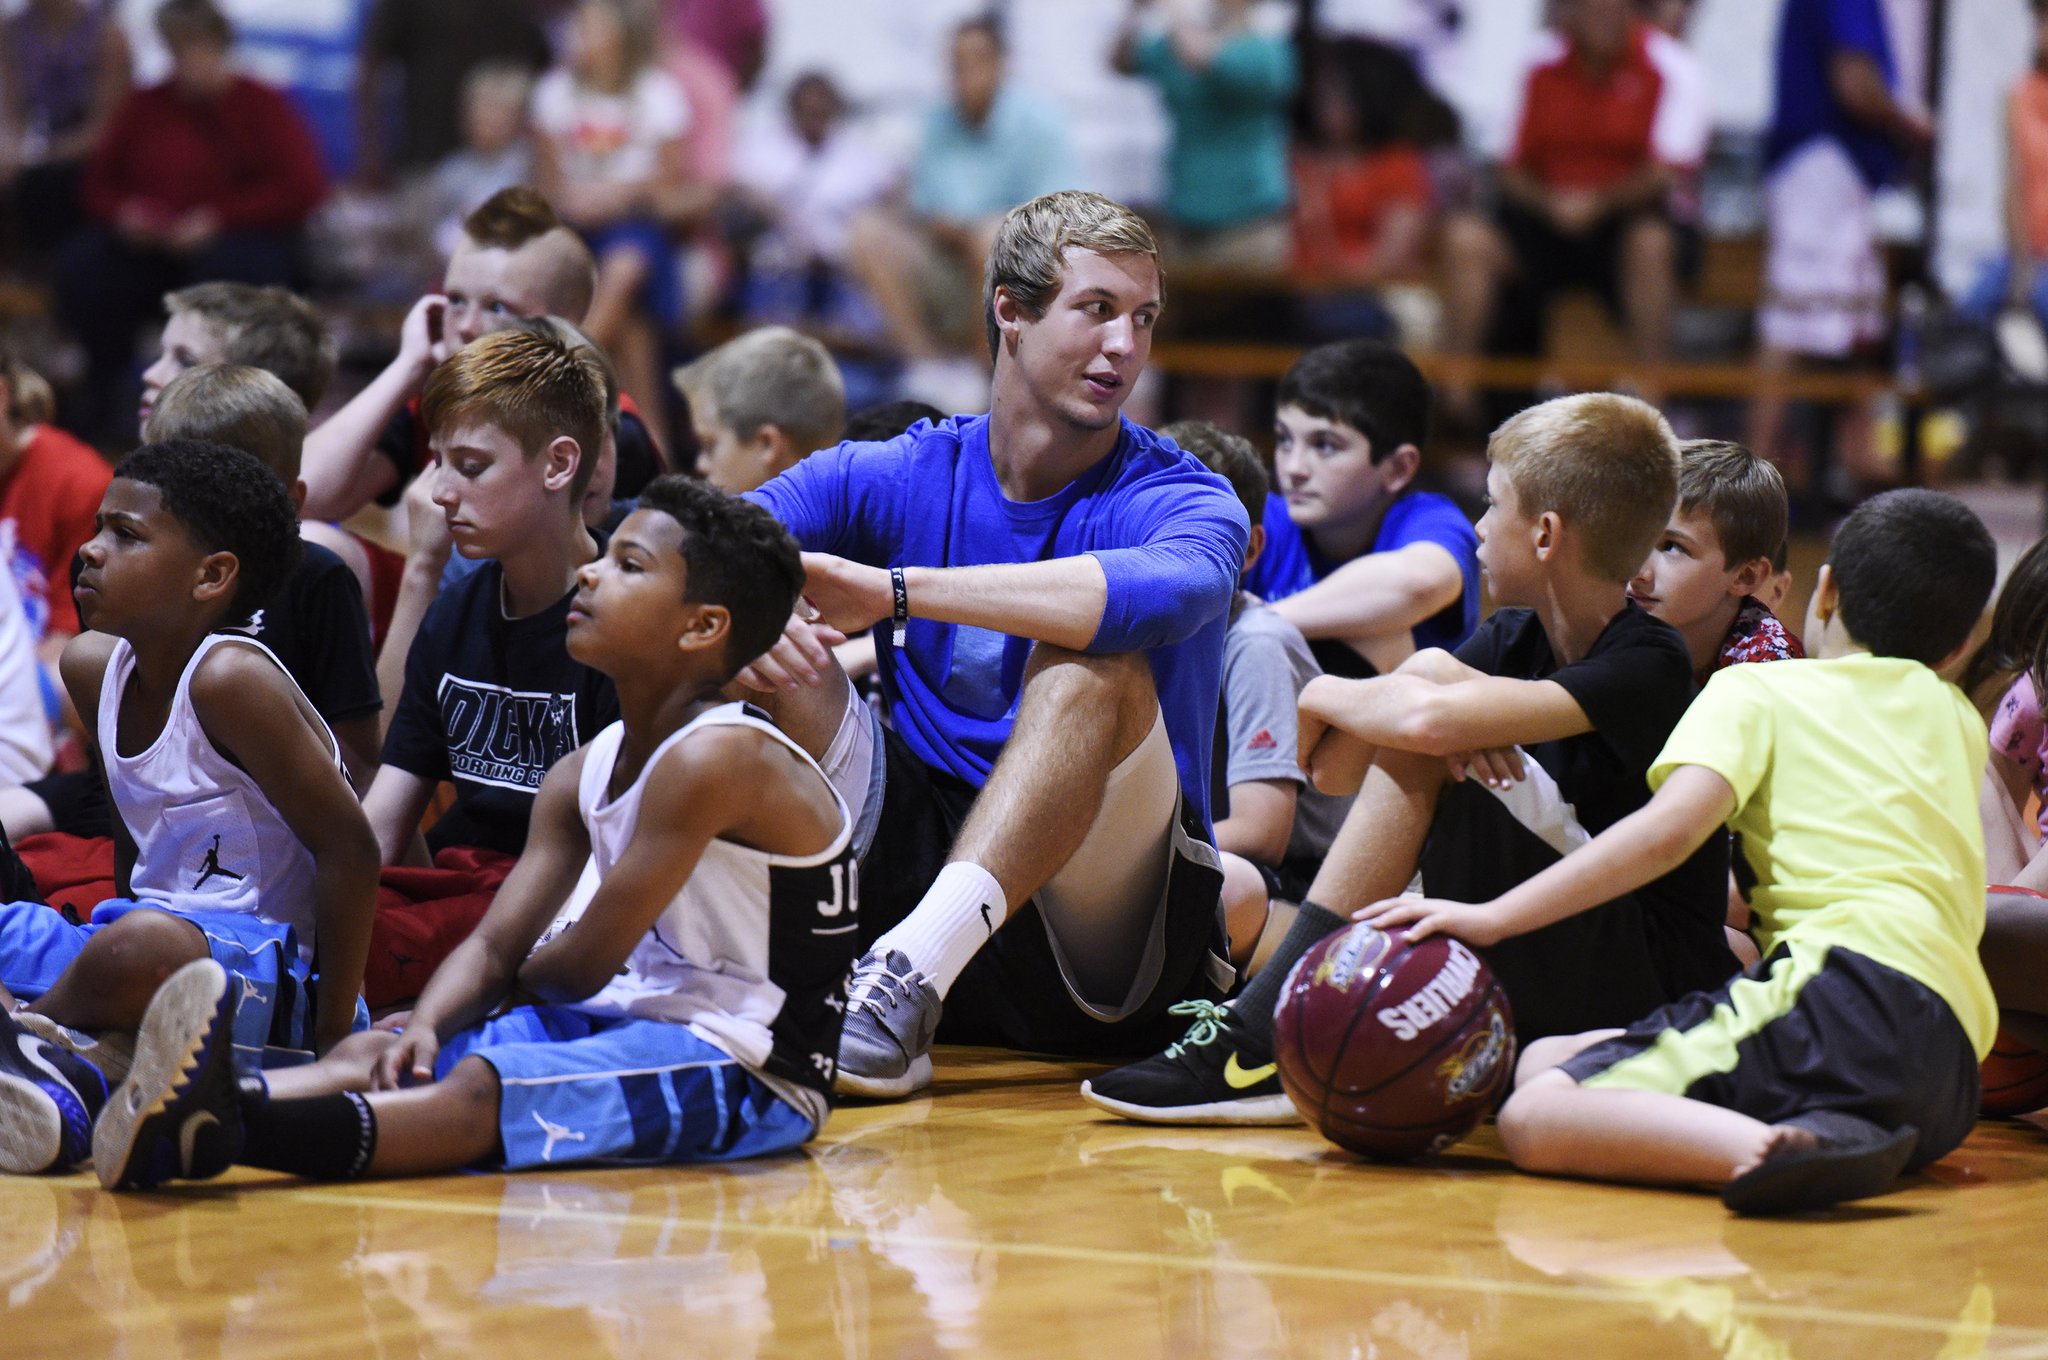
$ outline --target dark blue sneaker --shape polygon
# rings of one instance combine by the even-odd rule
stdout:
[[[134,1062],[129,1077],[111,1094],[93,1136],[94,1167],[103,1186],[110,1189],[149,1189],[173,1178],[202,1179],[223,1173],[241,1152],[243,1137],[237,1078],[232,1055],[232,1027],[238,991],[220,964],[206,958],[183,966],[163,983],[152,1000],[138,1032]]]
[[[108,1098],[104,1077],[90,1062],[26,1030],[8,1016],[0,1015],[0,1171],[18,1175],[71,1169],[90,1157],[94,1122]]]

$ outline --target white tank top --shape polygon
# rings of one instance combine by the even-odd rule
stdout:
[[[190,701],[190,682],[203,658],[216,646],[228,644],[260,651],[295,686],[270,650],[246,636],[216,633],[203,638],[181,675],[162,731],[146,749],[131,757],[119,753],[118,715],[136,660],[127,640],[117,640],[103,677],[97,716],[98,739],[112,801],[137,848],[130,889],[134,897],[184,910],[249,914],[294,928],[300,957],[310,963],[314,948],[314,863],[311,855],[249,775],[222,755],[205,733]],[[316,716],[337,769],[342,768],[338,744]]]
[[[840,827],[827,849],[807,857],[779,856],[719,838],[709,842],[690,877],[608,984],[576,1008],[594,1014],[656,1018],[684,1024],[737,1058],[818,1123],[823,1121],[843,1012],[844,980],[857,949],[857,901],[850,821],[844,799],[812,759],[759,711],[734,702],[703,713],[655,748],[633,784],[615,800],[605,802],[625,728],[614,722],[589,743],[581,772],[578,806],[589,833],[595,874],[600,881],[619,860],[633,835],[648,774],[669,750],[707,726],[744,726],[763,732],[797,755],[833,794]]]

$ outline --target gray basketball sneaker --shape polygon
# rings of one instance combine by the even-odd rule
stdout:
[[[943,1006],[935,989],[901,952],[892,950],[885,955],[865,954],[855,963],[849,983],[847,1006],[839,1049],[835,1089],[839,1095],[879,1099],[901,1099],[927,1087],[934,1073],[928,1052]]]

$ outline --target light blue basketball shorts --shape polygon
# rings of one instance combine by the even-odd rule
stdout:
[[[205,937],[210,956],[227,970],[240,991],[234,1022],[234,1046],[243,1059],[262,1062],[279,1050],[310,1051],[313,1046],[313,999],[318,984],[301,961],[293,928],[243,913],[185,912],[149,902],[112,898],[97,905],[88,924],[73,924],[61,912],[39,904],[22,902],[0,904],[0,981],[20,1001],[38,999],[74,961],[92,934],[137,909],[159,910],[195,925]],[[358,996],[354,1029],[366,1029],[370,1023],[367,1008]]]
[[[564,1006],[522,1006],[451,1036],[437,1056],[436,1077],[443,1080],[464,1057],[477,1055],[496,1070],[502,1089],[499,1118],[504,1170],[576,1163],[655,1164],[752,1158],[797,1148],[816,1132],[810,1120],[724,1050],[676,1022],[591,1016]]]

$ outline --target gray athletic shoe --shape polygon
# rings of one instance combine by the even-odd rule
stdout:
[[[942,1001],[931,984],[899,950],[880,955],[871,951],[856,962],[850,979],[846,1013],[840,1042],[835,1089],[840,1095],[879,1099],[901,1099],[929,1086],[933,1070],[928,1051],[941,1014]]]

